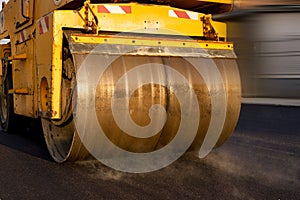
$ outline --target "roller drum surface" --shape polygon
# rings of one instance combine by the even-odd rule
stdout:
[[[166,56],[124,55],[119,56],[113,55],[90,55],[83,53],[74,53],[73,57],[77,74],[76,91],[73,96],[73,116],[69,122],[59,126],[55,125],[46,119],[42,120],[47,145],[52,156],[56,161],[61,162],[68,160],[81,160],[88,157],[88,151],[110,152],[105,145],[99,145],[97,129],[101,130],[112,144],[125,151],[136,153],[148,153],[162,149],[173,141],[181,131],[181,141],[185,146],[178,145],[179,152],[189,144],[187,148],[196,152],[203,148],[203,141],[208,149],[202,149],[204,157],[210,150],[209,146],[217,147],[224,143],[232,133],[236,125],[240,111],[241,93],[239,74],[235,59],[191,57],[187,58]],[[208,133],[215,135],[211,138],[206,137]],[[80,142],[84,139],[84,145]]]

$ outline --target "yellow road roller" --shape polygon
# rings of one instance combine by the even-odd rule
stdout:
[[[238,120],[241,101],[241,90],[240,81],[233,44],[226,40],[226,24],[212,20],[212,14],[227,12],[232,8],[232,0],[183,1],[173,0],[83,0],[12,0],[2,4],[3,9],[0,13],[0,53],[1,57],[0,84],[1,88],[0,113],[2,131],[9,131],[19,125],[18,116],[24,116],[34,119],[41,119],[45,139],[49,152],[56,162],[83,160],[92,155],[109,166],[113,159],[117,169],[123,170],[123,163],[134,163],[136,159],[145,164],[149,154],[159,161],[159,155],[165,154],[175,160],[188,150],[198,152],[200,157],[206,156],[212,149],[224,143],[232,133]]]

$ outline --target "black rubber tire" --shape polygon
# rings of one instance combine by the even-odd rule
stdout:
[[[12,89],[12,71],[11,67],[8,67],[6,76],[2,78],[6,79],[2,82],[3,84],[0,93],[0,120],[2,131],[7,132],[9,132],[13,130],[17,125],[12,122],[14,122],[16,117],[14,113],[13,100],[13,94],[9,94],[9,90]]]

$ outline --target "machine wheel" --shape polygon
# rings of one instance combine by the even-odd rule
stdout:
[[[73,120],[70,121],[62,125],[56,125],[50,120],[42,118],[42,125],[44,136],[49,152],[52,157],[56,162],[61,163],[67,161],[86,160],[89,156],[89,154],[82,144],[75,130]]]
[[[85,160],[89,158],[89,153],[82,144],[78,135],[77,135],[73,120],[72,104],[72,100],[74,89],[75,73],[74,64],[70,54],[68,48],[64,48],[63,76],[62,85],[62,118],[59,120],[52,120],[45,117],[41,119],[44,136],[47,147],[49,152],[52,157],[56,162],[61,163],[67,161]],[[49,91],[44,89],[40,96],[48,98],[49,94],[48,93]],[[48,89],[48,85],[45,80],[42,80],[44,87]],[[40,106],[45,107],[48,105]],[[45,103],[47,100],[45,98]]]
[[[3,70],[2,83],[0,98],[0,105],[1,103],[0,109],[1,127],[4,132],[8,132],[12,130],[13,129],[15,117],[13,105],[13,94],[9,94],[9,91],[12,87],[12,73],[11,68],[7,67]]]

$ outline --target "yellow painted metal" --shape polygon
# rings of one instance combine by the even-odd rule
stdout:
[[[104,35],[99,36],[77,35],[75,34],[70,37],[77,43],[103,44],[119,44],[126,45],[149,46],[164,46],[173,47],[192,48],[215,49],[229,50],[233,50],[233,43],[229,42],[216,42],[212,41],[190,40],[175,40],[159,39],[149,38],[149,39],[134,37],[131,38],[127,37],[122,37],[102,36]]]
[[[39,9],[35,9],[35,17],[38,19],[44,16],[49,13],[53,12],[54,10],[58,10],[60,8],[71,2],[72,2],[76,0],[62,0],[58,1],[54,0],[35,0],[35,7]],[[55,2],[59,2],[57,3],[55,5]]]
[[[22,54],[14,55],[8,58],[10,60],[25,60],[27,57],[26,53],[24,53]]]
[[[9,1],[1,11],[2,18],[0,22],[1,27],[0,30],[0,39],[1,39],[7,36],[12,33],[15,33],[27,27],[31,26],[33,22],[33,18],[34,2],[33,0],[28,1],[24,0],[20,0],[18,1]],[[23,1],[24,4],[22,4],[22,1]]]
[[[142,22],[139,17],[132,17],[133,15],[127,15],[115,14],[112,16],[108,14],[103,14],[104,18],[101,19],[100,25],[102,28],[109,27],[113,29],[123,29],[120,31],[125,31],[136,30],[140,28],[139,26],[132,26],[129,22],[137,22],[143,26],[145,25],[150,28],[156,25],[152,22],[166,18],[166,16],[163,11],[164,10],[168,11],[168,6],[145,5],[143,9],[139,8],[135,10],[136,6],[133,7],[132,11],[134,12],[134,16],[139,16],[136,14],[140,13],[145,16],[146,23]],[[29,10],[30,22],[26,23],[28,26],[32,24],[33,16],[38,19],[69,3],[75,0],[61,0],[59,4],[55,4],[55,0],[50,0],[36,1],[30,0]],[[9,1],[6,6],[18,11],[12,15],[4,13],[5,17],[5,26],[1,36],[0,32],[0,39],[7,36],[7,32],[8,28],[12,33],[14,26],[11,25],[18,23],[16,22],[23,23],[20,19],[24,19],[21,15],[21,1]],[[187,19],[179,19],[174,18],[173,20],[169,20],[167,23],[163,23],[159,24],[160,29],[159,32],[163,28],[171,30],[175,30],[173,25],[178,26],[177,31],[180,32],[188,32],[192,35],[196,32],[195,25],[190,24]],[[207,0],[198,2],[208,2],[220,4],[232,4],[232,0]],[[183,7],[188,7],[194,1],[185,1]],[[170,1],[177,7],[182,7],[175,1]],[[94,3],[94,11],[97,11],[97,7]],[[112,5],[125,5],[123,4],[109,4]],[[5,9],[4,12],[7,12],[10,9]],[[73,20],[73,18],[69,18],[68,20]],[[159,11],[157,8],[158,6],[160,9]],[[151,12],[149,15],[149,9]],[[119,23],[121,19],[122,23]],[[109,19],[107,18],[109,15]]]
[[[8,94],[14,94],[14,89],[9,89],[8,92]]]
[[[51,83],[52,89],[51,102],[52,110],[51,108],[52,114],[52,119],[59,119],[61,116],[61,91],[62,69],[62,48],[63,34],[62,30],[61,23],[58,23],[63,19],[60,19],[60,16],[54,15],[53,18],[53,34],[52,55],[52,67],[51,65],[52,73],[52,78]]]
[[[13,94],[14,113],[30,117],[37,117],[37,97],[35,92],[37,87],[36,82],[36,71],[35,54],[34,56],[35,48],[35,43],[34,39],[35,27],[33,22],[34,12],[34,1],[29,1],[22,0],[18,1],[9,1],[1,12],[2,17],[0,22],[1,30],[0,35],[0,39],[5,39],[9,38],[10,40],[9,46],[11,53],[9,56],[3,56],[11,60],[13,74],[12,72],[13,86],[14,90],[19,88],[28,88],[31,92],[28,93],[23,91],[18,92]],[[24,4],[23,15],[22,14],[22,2],[27,4]],[[21,41],[21,33],[25,40]]]
[[[26,116],[31,117],[37,117],[37,96],[36,87],[37,89],[36,80],[36,71],[35,54],[34,56],[35,48],[35,43],[33,39],[30,39],[25,42],[17,45],[12,48],[12,66],[13,74],[12,72],[14,95],[14,101],[13,99],[14,107],[14,112],[17,114]],[[32,32],[34,27],[26,28],[27,33]],[[26,92],[23,88],[28,88],[28,90],[33,92]],[[12,43],[13,44],[17,38],[13,38]]]
[[[63,32],[63,27],[68,28],[72,28],[83,29],[83,22],[79,15],[72,10],[56,10],[50,15],[51,17],[52,31],[50,40],[52,41],[51,56],[51,95],[51,112],[52,110],[51,117],[53,119],[61,119],[61,99],[62,95],[61,93],[62,71],[62,64]]]
[[[198,16],[198,20],[170,17],[169,12],[172,10],[185,12],[185,10],[159,5],[143,5],[135,3],[119,4],[113,4],[90,4],[91,8],[98,18],[100,31],[128,32],[158,34],[194,36],[203,37],[202,21],[200,19],[204,14],[187,11]],[[33,7],[36,7],[40,9],[34,9],[35,22],[52,11],[49,28],[50,35],[47,33],[41,36],[37,35],[37,41],[40,41],[36,48],[39,50],[42,43],[52,42],[51,49],[51,55],[37,51],[38,58],[37,58],[39,66],[44,66],[40,69],[38,74],[39,80],[44,76],[51,82],[51,101],[52,119],[59,119],[61,116],[61,90],[62,68],[62,46],[63,28],[69,28],[82,29],[84,25],[84,21],[80,18],[79,14],[71,10],[55,10],[71,1],[72,0],[63,0],[59,5],[55,5],[54,1],[47,2],[36,1],[34,5],[32,0],[29,4],[28,16],[32,18]],[[8,14],[13,7],[16,10],[21,10],[21,2],[10,1],[3,12],[5,17],[4,30],[0,37],[1,38],[7,37],[9,32],[13,44],[20,39],[20,31],[27,29],[26,38],[30,38],[35,26],[30,26],[31,22],[26,23],[24,26],[16,29],[10,24],[15,24],[23,19],[21,16],[13,16]],[[191,48],[196,45],[202,48],[228,49],[233,49],[232,43],[200,41],[198,43],[167,40],[148,40],[136,39],[135,45],[152,45],[188,47]],[[13,48],[11,59],[15,61],[14,66],[23,65],[24,60],[27,66],[33,64],[33,54],[34,44],[30,41],[23,45],[19,45],[18,48]],[[98,13],[98,6],[102,5],[115,6],[131,6],[131,14],[120,14]],[[226,38],[226,24],[218,22],[212,22],[215,29],[219,37]],[[88,42],[103,43],[105,42],[103,38],[90,35],[86,37],[78,37],[78,42]],[[119,38],[106,38],[107,42],[113,44],[131,44],[131,39]],[[33,74],[19,81],[15,80],[16,85],[20,87],[26,86],[25,82],[32,82],[31,78]],[[44,69],[47,65],[47,63],[51,65],[51,77]],[[84,16],[86,11],[82,8],[79,12]],[[228,1],[215,1],[219,3],[228,3]],[[30,88],[35,86],[30,84]]]
[[[96,15],[99,21],[100,30],[108,31],[123,32],[147,33],[158,34],[176,35],[195,36],[203,36],[202,22],[200,19],[205,15],[203,14],[184,10],[167,6],[155,5],[143,5],[135,3],[128,4],[102,4],[104,5],[113,7],[120,6],[131,6],[131,13],[126,14],[106,13],[102,13],[98,12],[98,7],[103,5],[101,4],[92,4],[90,5],[93,11]],[[193,15],[198,15],[198,20],[176,17],[169,13],[173,11],[183,12],[187,12]],[[219,37],[226,37],[226,24],[219,22],[214,24],[215,30],[219,33]],[[80,11],[81,15],[84,16],[85,9],[83,7]],[[78,19],[70,18],[69,20],[76,20]]]
[[[197,1],[204,2],[209,2],[216,3],[229,4],[233,4],[233,0],[199,0]]]
[[[128,32],[135,33],[160,34],[175,35],[194,36],[203,37],[202,21],[199,19],[205,15],[198,12],[198,20],[170,17],[169,10],[185,11],[181,9],[173,8],[168,6],[148,5],[143,5],[135,3],[130,3],[128,4],[91,4],[90,7],[97,16],[99,23],[100,31]],[[51,101],[52,119],[59,119],[61,116],[61,93],[62,59],[62,41],[63,33],[62,28],[75,28],[82,29],[84,26],[84,22],[78,13],[71,10],[57,10],[53,12],[53,35],[52,56],[52,84]],[[189,42],[185,43],[187,47],[199,46],[203,48],[226,49],[233,49],[233,43],[217,42],[212,42],[206,41],[197,43]],[[131,6],[131,14],[118,14],[98,13],[98,6],[102,5],[119,6]],[[77,37],[81,42],[86,43],[90,42],[95,43],[104,43],[104,38],[92,34],[88,34],[85,36]],[[217,32],[219,37],[226,38],[226,23],[214,22],[213,25]],[[106,40],[113,44],[132,44],[131,39],[121,38],[106,38]],[[164,41],[162,40],[160,45],[173,46],[182,47],[184,42],[168,40]],[[136,40],[138,45],[154,45],[157,41],[149,39],[150,40]],[[85,10],[83,7],[80,11],[81,16],[85,16]],[[149,9],[152,12],[149,14]]]
[[[183,9],[191,10],[196,11],[201,13],[201,12],[209,14],[219,14],[227,12],[230,12],[233,8],[233,0],[187,0],[186,1],[182,0],[171,0],[170,4],[171,6]]]
[[[49,80],[51,80],[51,119],[61,119],[61,99],[62,95],[61,93],[62,71],[62,64],[63,32],[62,27],[82,29],[83,27],[83,22],[80,18],[78,14],[77,14],[72,10],[55,10],[51,16],[52,31],[50,41],[52,41],[51,56],[51,79],[49,76]]]
[[[16,88],[18,89],[14,89],[13,92],[15,94],[19,94],[23,95],[32,94],[32,92],[30,88]]]
[[[159,34],[177,35],[196,36],[203,36],[202,23],[199,18],[205,14],[199,14],[198,20],[192,20],[183,18],[169,17],[169,10],[173,10],[184,11],[180,9],[172,9],[167,6],[145,5],[141,5],[132,3],[127,5],[131,6],[132,14],[108,14],[98,13],[99,19],[100,30],[104,30],[124,32],[154,33]],[[117,4],[114,6],[118,6],[122,4]],[[96,5],[94,8],[96,12]],[[118,23],[121,21],[122,19],[122,23]],[[151,12],[148,11],[151,10]]]
[[[226,40],[227,36],[227,28],[225,23],[214,21],[212,19],[211,23],[217,33],[219,38],[225,38]]]
[[[19,7],[18,8],[14,7],[19,11],[14,13],[17,15],[15,19],[15,24],[16,32],[20,31],[27,27],[32,26],[34,19],[34,1],[32,0],[21,0],[15,2],[15,6]]]

